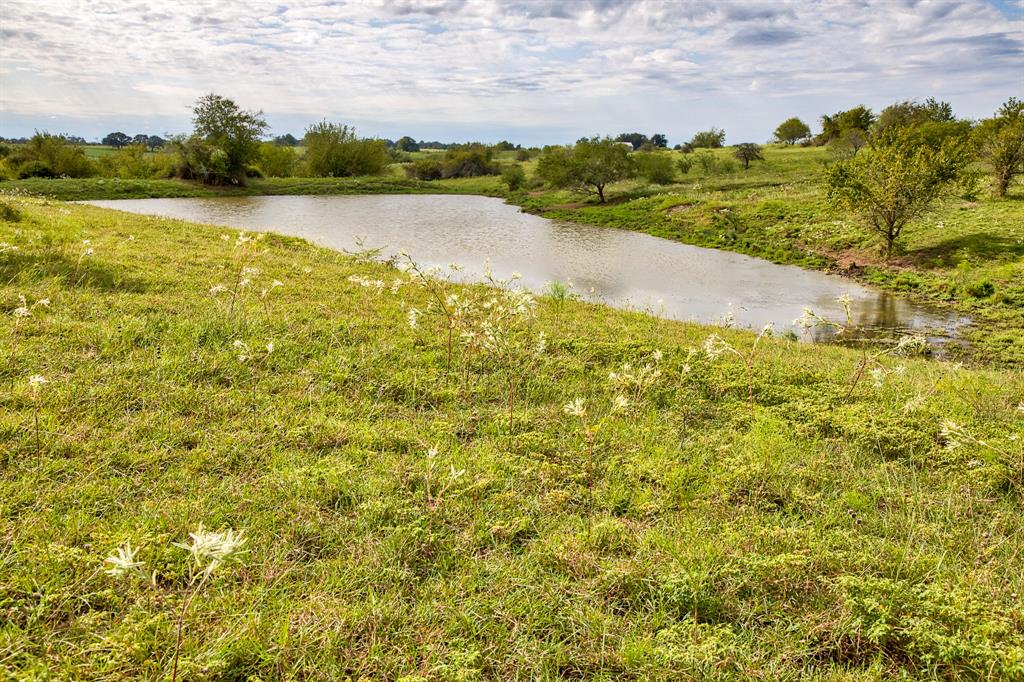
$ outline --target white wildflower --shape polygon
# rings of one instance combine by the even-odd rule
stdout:
[[[105,573],[114,577],[122,577],[130,574],[134,574],[144,576],[142,569],[146,562],[135,560],[138,550],[133,548],[129,542],[116,549],[114,554],[104,559],[105,563],[110,564],[109,568],[104,569]]]
[[[197,531],[189,534],[192,539],[192,544],[178,543],[173,544],[189,552],[197,565],[204,568],[208,572],[212,572],[219,564],[236,559],[244,552],[243,548],[247,541],[243,536],[244,531],[236,532],[230,528],[224,531],[215,532],[205,530],[201,524]]]
[[[612,409],[614,411],[620,411],[628,408],[629,404],[629,400],[623,395],[616,395],[613,400]]]
[[[537,355],[541,355],[545,353],[547,347],[547,343],[546,336],[545,332],[541,331],[538,336],[538,338],[535,347],[535,352]]]
[[[214,296],[228,291],[228,289],[225,285],[221,284],[217,284],[209,289],[209,294]]]
[[[418,325],[418,319],[420,315],[420,311],[415,308],[410,308],[407,314],[407,318],[408,324],[411,329],[416,329]]]
[[[578,397],[563,406],[563,410],[566,414],[582,418],[586,413],[586,407],[583,398]]]

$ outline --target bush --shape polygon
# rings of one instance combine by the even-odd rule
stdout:
[[[671,157],[666,153],[662,154],[656,153],[638,153],[634,157],[640,176],[651,184],[664,185],[669,184],[674,180],[675,168]]]
[[[515,159],[520,162],[528,161],[531,157],[531,153],[525,149],[516,150]]]
[[[137,143],[123,147],[113,154],[109,154],[98,160],[102,176],[126,179],[139,179],[164,178],[172,176],[175,170],[174,157],[168,154],[147,155],[145,146]]]
[[[492,150],[484,145],[472,144],[447,151],[442,162],[442,174],[443,178],[473,177],[487,175],[496,175],[501,171],[492,161]]]
[[[693,159],[687,156],[683,156],[676,160],[676,166],[680,172],[683,176],[691,171],[693,164]]]
[[[290,177],[294,176],[298,158],[292,147],[279,145],[275,143],[266,142],[260,145],[259,162],[259,168],[265,177]]]
[[[87,158],[82,148],[72,144],[63,136],[49,134],[44,132],[35,134],[27,143],[12,151],[7,161],[19,178],[38,177],[70,177],[74,178],[89,177],[96,174],[96,165]]]
[[[731,173],[736,170],[737,165],[732,159],[726,158],[722,158],[709,151],[701,151],[693,155],[693,159],[701,168],[705,175],[714,175]]]
[[[995,286],[990,280],[984,279],[970,284],[967,288],[967,293],[975,298],[987,298],[991,296],[995,293]]]
[[[430,159],[422,159],[413,162],[405,167],[405,172],[408,177],[427,181],[441,179],[443,175],[443,168],[440,160]]]
[[[268,127],[261,113],[242,110],[232,100],[213,94],[199,98],[193,108],[194,134],[186,140],[179,140],[175,150],[179,153],[178,172],[183,177],[197,179],[210,184],[241,184],[247,175],[247,168],[259,160],[260,137]]]
[[[22,215],[20,211],[6,202],[0,201],[0,221],[11,222],[18,222],[22,220]]]
[[[520,165],[516,164],[505,167],[501,174],[501,179],[507,186],[510,191],[516,191],[522,188],[526,181],[526,173]]]
[[[342,124],[329,123],[325,121],[309,127],[303,140],[306,148],[305,169],[308,174],[317,177],[343,177],[363,175],[378,175],[383,173],[389,163],[389,153],[385,141],[377,139],[361,139],[356,136],[355,129]]]

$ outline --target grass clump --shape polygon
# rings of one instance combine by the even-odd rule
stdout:
[[[884,355],[871,358],[871,377],[854,382],[863,353],[657,319],[575,301],[509,298],[495,289],[444,284],[442,301],[468,301],[463,322],[444,313],[431,286],[409,272],[269,234],[255,243],[210,227],[35,199],[10,199],[23,221],[0,224],[0,292],[0,517],[4,528],[0,597],[4,673],[16,678],[171,678],[190,679],[449,679],[912,678],[1015,679],[1024,675],[1020,507],[1024,484],[1024,387],[1018,374]],[[512,316],[497,352],[472,351],[460,331],[499,334],[490,299],[529,306],[528,316]],[[221,541],[247,539],[231,569],[205,572],[218,555],[206,541],[174,547],[202,524]]]

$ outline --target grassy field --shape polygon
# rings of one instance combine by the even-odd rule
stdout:
[[[1024,382],[1018,372],[972,369],[911,357],[881,356],[681,323],[550,297],[535,302],[485,287],[458,287],[279,236],[249,241],[216,228],[31,198],[14,198],[0,219],[0,374],[0,667],[13,679],[170,679],[179,634],[178,679],[430,680],[521,679],[1024,679],[1024,518]],[[245,551],[202,578],[215,544],[181,548],[201,526],[244,531]],[[434,295],[450,310],[462,301],[450,354],[447,317],[429,303]],[[124,548],[122,567],[103,559]]]
[[[921,223],[906,230],[902,252],[891,262],[881,261],[876,241],[849,216],[833,214],[824,203],[820,183],[821,171],[833,158],[826,148],[766,147],[764,162],[755,162],[750,169],[708,175],[696,167],[669,186],[653,186],[634,179],[610,187],[608,204],[571,192],[543,190],[508,193],[497,176],[422,182],[406,179],[399,165],[392,166],[390,175],[378,178],[301,179],[297,178],[255,180],[246,188],[217,189],[173,180],[29,180],[3,183],[1,190],[45,195],[61,199],[138,198],[152,196],[215,196],[223,194],[292,194],[450,192],[503,196],[527,210],[554,218],[640,231],[697,245],[736,251],[778,262],[834,271],[911,297],[958,309],[976,322],[965,334],[972,344],[971,361],[1016,366],[1024,365],[1024,188],[1018,181],[1006,199],[991,199],[984,187],[975,201],[948,198]],[[718,159],[731,158],[731,149],[716,150]],[[500,154],[502,162],[511,162],[514,152]],[[523,164],[529,173],[535,168],[536,160]]]

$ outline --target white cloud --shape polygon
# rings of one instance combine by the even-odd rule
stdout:
[[[445,124],[456,138],[459,124],[481,124],[496,132],[534,127],[550,131],[613,132],[625,129],[662,130],[678,137],[712,124],[725,127],[731,138],[765,139],[781,114],[811,117],[861,102],[877,108],[894,99],[933,95],[951,100],[962,115],[978,116],[1022,89],[1023,28],[982,0],[784,0],[769,2],[695,2],[588,0],[376,0],[342,3],[323,0],[235,1],[4,0],[0,47],[0,129],[24,126],[34,117],[136,121],[160,119],[186,129],[191,100],[213,90],[286,121],[328,117],[356,122],[376,133],[395,135]],[[736,105],[761,111],[759,123]]]

